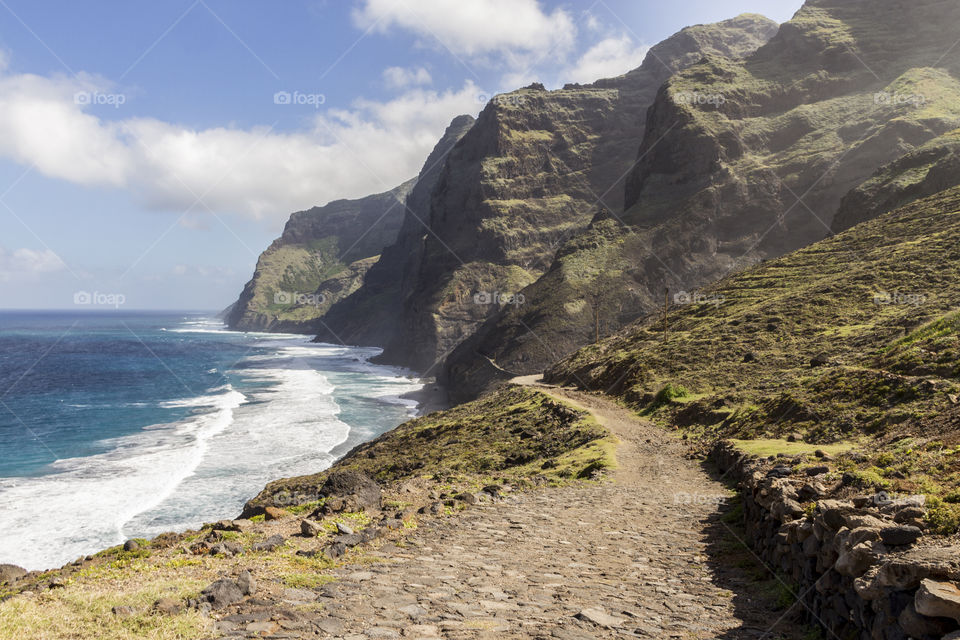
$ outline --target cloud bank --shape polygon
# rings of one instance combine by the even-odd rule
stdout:
[[[225,127],[194,129],[151,118],[105,119],[100,114],[119,98],[104,81],[89,75],[47,77],[29,74],[13,74],[0,70],[0,154],[47,176],[86,186],[100,186],[130,190],[149,208],[193,212],[239,213],[256,218],[276,217],[279,222],[292,212],[343,197],[359,197],[394,187],[414,175],[454,115],[479,111],[478,88],[468,80],[459,90],[434,91],[416,87],[385,103],[359,99],[348,109],[327,109],[314,117],[308,130],[294,133],[277,132],[268,127],[245,129]],[[279,104],[277,110],[293,107]]]

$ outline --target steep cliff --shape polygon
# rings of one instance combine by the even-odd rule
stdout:
[[[406,364],[424,372],[438,373],[436,365],[486,319],[520,300],[513,295],[548,271],[558,248],[571,236],[587,227],[600,203],[621,209],[625,178],[633,164],[644,125],[644,115],[660,84],[680,67],[694,63],[706,53],[738,56],[755,49],[774,33],[776,25],[763,17],[748,15],[714,25],[690,27],[654,48],[641,68],[621,77],[546,92],[540,84],[496,97],[484,108],[476,123],[448,155],[429,200],[428,213],[418,226],[419,245],[403,252],[416,258],[405,267],[398,310],[386,332],[368,333],[384,340],[383,361]],[[348,313],[345,305],[342,317],[325,319],[332,332],[356,336],[348,327],[357,313]]]
[[[340,200],[291,215],[282,234],[259,258],[254,275],[246,285],[238,300],[227,312],[225,320],[229,328],[236,330],[274,331],[314,334],[323,325],[320,319],[333,303],[356,290],[381,250],[396,239],[404,215],[404,200],[415,184],[414,179],[390,191],[355,200]]]
[[[522,292],[526,303],[500,314],[450,358],[447,372],[456,397],[469,397],[498,379],[489,362],[511,372],[533,373],[582,344],[663,303],[665,286],[675,293],[692,290],[730,272],[798,248],[827,236],[842,198],[879,170],[960,125],[960,51],[954,46],[960,6],[938,0],[924,0],[908,4],[895,0],[811,0],[765,45],[741,61],[712,55],[668,79],[649,110],[641,150],[626,182],[624,210],[601,228],[590,229],[564,246],[548,273]],[[897,203],[892,201],[865,215],[875,216]]]
[[[475,119],[467,114],[454,119],[428,157],[406,201],[402,223],[395,242],[384,248],[378,260],[369,269],[360,288],[333,304],[325,313],[323,326],[318,329],[317,339],[324,342],[370,345],[385,345],[395,335],[397,319],[408,302],[404,296],[404,291],[410,291],[417,276],[425,237],[429,235],[429,215],[430,197],[446,160],[454,146],[474,124]]]

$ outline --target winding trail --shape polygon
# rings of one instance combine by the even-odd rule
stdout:
[[[718,497],[729,494],[720,483],[710,478],[697,462],[684,458],[684,443],[606,399],[569,389],[541,386],[533,376],[513,381],[536,388],[563,402],[589,411],[621,440],[614,481],[553,488],[513,495],[498,503],[477,505],[456,517],[436,519],[408,536],[405,547],[377,552],[387,562],[338,569],[339,579],[324,588],[320,618],[289,622],[278,637],[408,638],[555,638],[561,640],[623,637],[697,639],[782,638],[769,630],[780,615],[752,601],[743,589],[747,581],[740,569],[721,566],[711,560],[730,533],[719,521]]]

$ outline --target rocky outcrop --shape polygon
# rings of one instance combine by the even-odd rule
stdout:
[[[739,485],[747,537],[758,556],[777,572],[803,606],[795,608],[813,624],[826,628],[835,637],[871,640],[905,640],[909,637],[936,640],[960,629],[960,548],[939,546],[913,547],[920,531],[891,541],[890,532],[905,528],[896,524],[903,513],[923,512],[924,496],[896,497],[881,493],[852,500],[827,499],[825,487],[791,475],[789,458],[778,458],[777,464],[742,453],[730,443],[721,443],[714,449],[712,457],[723,474]],[[805,511],[799,504],[802,499],[814,508]],[[783,466],[787,473],[776,473]]]
[[[842,198],[878,171],[960,125],[960,55],[952,25],[960,16],[960,6],[936,0],[905,4],[896,0],[811,0],[765,45],[741,61],[708,53],[701,62],[670,77],[648,111],[642,145],[626,183],[624,210],[607,230],[590,229],[567,243],[547,273],[521,292],[525,304],[500,313],[476,340],[451,357],[448,373],[455,398],[482,390],[490,379],[490,359],[506,370],[530,374],[630,319],[663,305],[665,286],[674,291],[690,291],[743,267],[803,247],[828,235]],[[879,214],[897,202],[881,202],[875,209],[843,215],[852,221]]]
[[[289,219],[282,234],[259,258],[253,278],[247,283],[237,302],[227,310],[224,321],[233,330],[316,333],[322,325],[321,318],[331,305],[359,288],[365,275],[383,248],[396,239],[404,214],[404,201],[416,182],[411,180],[390,191],[356,200],[338,200],[321,207],[295,213]]]
[[[935,194],[960,184],[960,130],[952,130],[945,135],[934,138],[914,151],[879,169],[873,176],[844,197],[832,225],[832,230],[837,233],[918,199]]]
[[[407,365],[422,371],[435,372],[448,353],[503,308],[520,304],[519,292],[549,270],[557,251],[572,235],[586,228],[600,207],[623,208],[624,179],[634,161],[644,127],[644,115],[661,83],[678,69],[696,62],[704,55],[742,55],[757,48],[775,32],[775,23],[753,14],[713,25],[688,28],[654,48],[642,67],[624,76],[547,92],[540,84],[496,97],[484,108],[476,123],[449,154],[438,175],[436,187],[424,202],[424,214],[415,226],[417,243],[408,242],[400,253],[409,258],[402,272],[399,301],[385,331],[351,333],[350,326],[361,313],[328,314],[327,323],[333,333],[385,339],[383,361]],[[372,296],[361,293],[353,298],[369,301]]]

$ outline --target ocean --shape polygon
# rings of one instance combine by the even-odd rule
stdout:
[[[416,402],[402,396],[423,386],[408,372],[368,362],[380,350],[310,343],[307,336],[232,332],[205,314],[22,312],[0,312],[0,561],[34,569],[52,568],[129,539],[197,527],[204,522],[233,517],[272,479],[321,471],[356,444],[374,438],[416,414]]]

